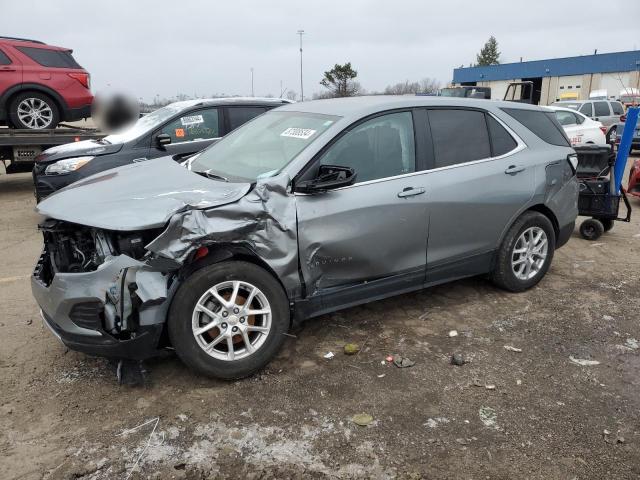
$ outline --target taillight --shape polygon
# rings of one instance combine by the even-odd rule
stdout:
[[[569,163],[570,164],[574,174],[577,172],[578,162],[578,157],[576,153],[571,154],[567,155],[567,159]]]
[[[68,73],[68,76],[80,82],[85,88],[89,89],[89,74],[85,73]]]
[[[621,123],[622,122],[625,122],[626,120],[626,114],[622,114],[624,115],[621,115],[619,119]]]
[[[603,126],[601,126],[599,127],[602,132],[606,135],[607,133],[607,127]]]

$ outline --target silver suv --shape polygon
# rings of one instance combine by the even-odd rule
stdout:
[[[552,105],[576,110],[593,120],[601,122],[603,126],[607,127],[606,135],[606,139],[609,144],[611,133],[616,131],[616,125],[620,122],[620,118],[624,113],[624,108],[621,102],[617,101],[601,100],[577,100],[575,101],[561,101],[553,103]]]
[[[374,96],[290,104],[261,115],[181,165],[169,158],[154,159],[99,173],[63,189],[38,205],[37,211],[47,218],[41,225],[45,246],[32,278],[32,288],[46,324],[70,349],[119,358],[144,359],[171,346],[186,364],[205,375],[226,378],[244,377],[264,366],[278,351],[292,323],[336,310],[469,276],[486,275],[498,286],[516,293],[536,285],[549,269],[555,250],[569,240],[577,214],[576,157],[553,113],[530,105],[441,97]]]

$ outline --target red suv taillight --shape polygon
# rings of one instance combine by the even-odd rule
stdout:
[[[626,114],[622,114],[624,115],[621,115],[619,119],[621,123],[622,122],[625,122],[626,120]]]
[[[89,89],[90,87],[90,77],[88,73],[68,73],[68,76],[80,82],[85,88]]]

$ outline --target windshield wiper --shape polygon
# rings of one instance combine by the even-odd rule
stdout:
[[[228,178],[227,178],[223,176],[212,173],[210,170],[206,170],[202,171],[194,171],[194,173],[198,174],[207,178],[217,180],[221,180],[225,182],[229,182]]]

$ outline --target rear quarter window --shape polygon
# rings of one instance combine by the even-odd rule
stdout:
[[[615,115],[622,115],[624,114],[624,110],[622,104],[619,102],[611,102],[611,104],[614,116]]]
[[[16,49],[17,49],[37,63],[43,66],[57,68],[68,68],[77,69],[82,68],[75,60],[69,51],[64,51],[44,49],[42,48],[17,46]]]
[[[503,111],[515,119],[542,140],[552,145],[563,146],[569,147],[570,143],[555,116],[555,112],[549,112],[534,110],[504,108]]]
[[[8,56],[1,50],[0,51],[0,65],[8,65],[12,63]]]

